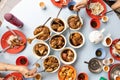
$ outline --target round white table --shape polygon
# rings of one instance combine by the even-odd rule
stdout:
[[[11,13],[15,15],[17,17],[22,21],[24,22],[24,27],[21,29],[18,28],[5,21],[3,23],[1,28],[0,26],[0,37],[2,37],[2,36],[7,30],[5,27],[6,25],[13,29],[16,29],[21,31],[26,35],[24,36],[29,37],[33,36],[33,32],[35,28],[44,23],[50,16],[54,18],[57,14],[59,10],[59,8],[58,8],[51,3],[51,0],[22,0],[19,4],[12,9]],[[79,15],[83,18],[84,22],[83,28],[78,31],[82,32],[85,37],[85,45],[79,49],[75,49],[77,53],[77,59],[75,63],[71,65],[73,65],[77,71],[77,76],[80,72],[84,72],[88,74],[89,78],[89,80],[100,80],[98,79],[102,76],[108,79],[108,75],[106,72],[102,72],[99,74],[94,74],[89,71],[88,66],[88,65],[84,63],[84,61],[88,61],[92,58],[95,57],[95,51],[96,49],[101,47],[105,49],[107,53],[107,57],[109,57],[111,56],[109,50],[109,48],[105,48],[100,42],[100,44],[96,44],[90,43],[89,39],[88,38],[89,33],[94,30],[90,25],[90,19],[91,19],[87,14],[85,9],[81,9],[81,10],[79,13]],[[8,63],[15,64],[16,58],[21,55],[27,56],[27,57],[29,60],[29,68],[32,68],[32,64],[37,60],[37,57],[33,55],[33,47],[35,43],[40,42],[37,40],[35,40],[31,43],[33,44],[27,44],[25,49],[21,52],[17,54],[10,54],[6,52],[4,55],[0,56],[0,62],[4,62]],[[105,36],[109,33],[113,35],[112,36],[113,40],[117,38],[119,38],[120,34],[119,30],[120,30],[119,24],[120,26],[120,21],[117,16],[114,12],[110,12],[112,13],[108,13],[107,16],[109,17],[109,21],[106,23],[102,23],[101,21],[101,26],[99,30],[105,28],[104,36]],[[44,72],[46,73],[42,73],[43,80],[58,80],[57,73],[48,73]],[[67,18],[71,15],[75,13],[73,12],[71,12],[66,6],[61,12],[59,16],[59,18],[61,18],[67,20]],[[40,1],[44,1],[46,5],[47,9],[45,10],[40,9],[39,4]],[[59,58],[59,54],[60,52],[55,51],[51,49],[50,55],[52,54],[58,56]],[[63,34],[65,35],[68,40],[68,36],[69,34],[67,29]],[[107,6],[107,11],[111,10],[109,6]],[[50,26],[50,21],[45,25]],[[66,48],[67,47],[70,46],[67,42]],[[7,74],[9,72],[3,72],[3,74]],[[40,60],[39,63],[42,64],[42,60]],[[28,80],[32,80],[32,78],[30,79],[26,79]],[[0,50],[2,49],[0,46]],[[115,62],[117,62],[116,60]]]

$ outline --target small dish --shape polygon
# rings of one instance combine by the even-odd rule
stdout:
[[[104,59],[105,58],[107,54],[105,50],[106,49],[100,48],[98,48],[95,52],[96,57],[99,59]]]
[[[50,52],[50,48],[48,44],[47,43],[43,41],[40,41],[34,45],[33,50],[33,51],[37,58],[40,58],[41,56],[42,59],[47,57],[48,56]]]
[[[20,73],[19,72],[13,72],[9,74],[4,77],[4,80],[25,80],[23,79],[23,75]],[[12,78],[12,79],[11,79]],[[14,78],[14,79],[13,79]]]
[[[83,20],[79,15],[79,17],[75,14],[70,16],[69,16],[67,20],[67,22],[69,26],[70,29],[73,30],[78,30],[82,28],[83,24]]]
[[[37,73],[35,77],[34,76],[35,80],[42,80],[42,78],[41,73]]]
[[[66,30],[67,26],[64,20],[59,18],[53,18],[50,24],[50,27],[51,31],[57,34],[61,34],[62,33]]]
[[[58,70],[60,67],[60,60],[58,59],[59,58],[53,55],[49,55],[49,56],[45,58],[43,62],[44,66],[45,72],[54,73],[57,71],[58,71]]]
[[[74,48],[78,48],[82,47],[85,43],[85,39],[84,35],[80,32],[72,32],[69,37],[69,42],[70,46]]]
[[[76,70],[73,66],[69,65],[65,65],[61,67],[58,72],[58,79],[61,80],[76,80],[76,73],[77,75]]]
[[[79,74],[77,78],[77,80],[88,80],[88,75],[85,73],[83,72]]]
[[[45,2],[40,2],[39,5],[41,9],[46,9],[46,7]]]
[[[111,57],[107,59],[110,61],[110,64],[114,64],[114,58]]]
[[[50,39],[49,43],[50,47],[54,50],[59,51],[63,49],[64,49],[64,48],[66,45],[66,39],[62,34],[58,35],[60,34],[57,34],[53,35]]]
[[[120,76],[119,75],[115,75],[114,78],[114,80],[120,80]]]
[[[100,27],[100,23],[99,19],[95,18],[92,18],[90,22],[91,27],[95,29],[99,29]]]
[[[7,52],[11,54],[16,54],[24,50],[26,46],[26,43],[27,41],[25,36],[21,31],[17,30],[12,30],[19,36],[20,36],[21,39],[24,45],[18,46],[13,47],[15,48],[10,48],[5,52]],[[5,32],[1,38],[0,42],[1,40],[1,46],[3,49],[9,46],[9,45],[7,41],[9,38],[9,37],[13,35],[10,31],[6,31],[8,32]]]
[[[63,49],[60,54],[60,59],[62,63],[67,64],[72,64],[76,61],[77,55],[74,49],[70,48],[71,47],[67,47]]]
[[[102,22],[108,22],[109,19],[108,16],[102,16]]]
[[[106,59],[103,59],[102,63],[105,65],[110,65],[110,60]]]
[[[28,66],[29,62],[27,58],[28,57],[23,56],[19,56],[16,61],[16,65],[27,66]]]
[[[103,67],[103,71],[106,72],[107,72],[111,69],[110,68],[108,65],[104,65]]]

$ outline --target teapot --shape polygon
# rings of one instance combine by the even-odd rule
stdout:
[[[105,30],[106,29],[102,29],[101,31],[96,30],[91,32],[89,36],[90,43],[91,42],[93,43],[96,44],[102,41],[103,39],[103,33]]]

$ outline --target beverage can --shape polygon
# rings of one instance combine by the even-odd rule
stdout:
[[[22,28],[23,26],[23,22],[21,21],[16,17],[14,15],[10,13],[6,13],[4,16],[5,20],[17,27]]]

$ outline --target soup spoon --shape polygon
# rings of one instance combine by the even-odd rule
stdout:
[[[42,32],[40,32],[33,37],[31,38],[27,38],[28,43],[31,44],[32,41],[37,37],[42,34],[44,34],[43,30]],[[52,18],[50,17],[49,17],[46,22],[41,26],[43,26]]]

